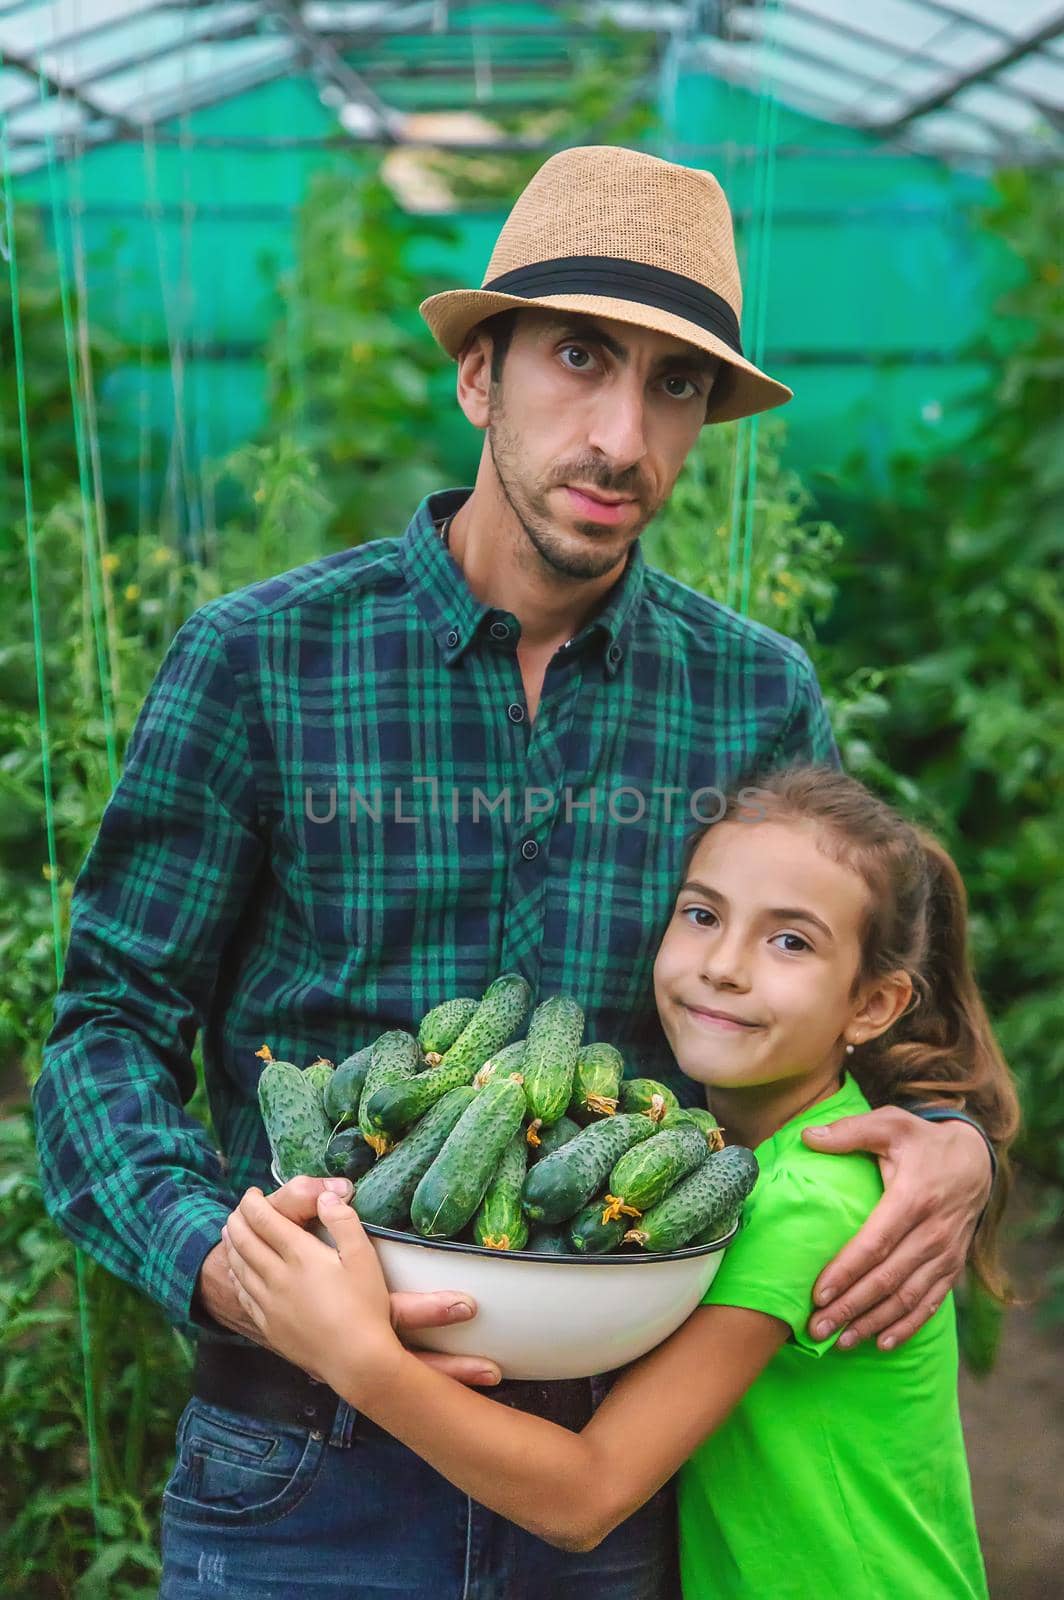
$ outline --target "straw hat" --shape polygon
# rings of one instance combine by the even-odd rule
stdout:
[[[512,307],[542,306],[599,316],[670,334],[720,358],[723,363],[708,399],[705,422],[720,422],[758,413],[787,402],[793,391],[759,371],[742,353],[739,324],[742,299],[729,205],[713,174],[622,147],[592,145],[565,149],[546,160],[518,197],[497,239],[480,289],[458,289],[431,295],[418,307],[439,345],[456,360],[472,327],[487,317]]]

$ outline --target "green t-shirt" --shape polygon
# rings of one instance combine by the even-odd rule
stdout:
[[[700,1445],[678,1476],[681,1571],[685,1600],[807,1600],[827,1594],[868,1600],[963,1600],[988,1594],[973,1512],[957,1399],[957,1339],[952,1295],[915,1336],[889,1353],[866,1341],[849,1351],[834,1350],[835,1337],[815,1343],[806,1332],[813,1284],[822,1269],[865,1220],[883,1191],[876,1160],[861,1153],[834,1157],[809,1150],[801,1141],[801,1129],[867,1110],[869,1105],[851,1077],[836,1094],[799,1115],[756,1148],[761,1174],[746,1207],[743,1228],[728,1250],[703,1302],[763,1311],[787,1323],[792,1333],[719,1430]]]

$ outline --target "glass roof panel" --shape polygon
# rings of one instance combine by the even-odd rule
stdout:
[[[969,152],[975,155],[990,154],[997,148],[998,142],[993,130],[949,111],[930,113],[912,125],[908,131],[911,142],[930,149],[941,148]]]
[[[1050,21],[1059,10],[1059,0],[1008,0],[1003,5],[1002,0],[964,0],[963,5],[957,8],[992,26],[1001,33],[1008,34],[1021,39]]]
[[[149,120],[180,108],[185,97],[218,79],[239,73],[244,87],[250,69],[273,68],[289,60],[294,52],[293,44],[285,37],[255,37],[248,39],[215,44],[196,44],[99,81],[93,88],[93,99],[107,110]]]
[[[208,32],[254,24],[261,8],[250,0],[246,3],[203,6],[181,12],[175,9],[156,10],[116,27],[93,31],[46,51],[38,58],[45,71],[66,82],[77,83],[105,73],[137,56],[177,47]]]
[[[1023,99],[1011,97],[995,87],[992,83],[974,85],[960,92],[951,103],[958,108],[972,110],[1010,134],[1032,132],[1041,119],[1035,107]]]
[[[5,68],[0,70],[0,111],[6,111],[10,105],[29,98],[35,91],[34,80],[13,69]]]
[[[1051,57],[1042,51],[1021,60],[1003,72],[1000,80],[1016,87],[1040,101],[1064,110],[1064,60]]]
[[[45,138],[74,133],[88,125],[89,115],[84,107],[73,101],[52,96],[42,102],[38,101],[10,114],[6,120],[6,127],[10,134],[21,140],[31,137]]]
[[[0,17],[0,50],[20,55],[33,55],[56,44],[60,39],[92,29],[99,29],[153,8],[156,0],[93,0],[90,5],[81,0],[46,0],[46,3],[21,6]]]
[[[780,87],[784,100],[793,92],[837,109],[852,93],[852,80],[843,72],[823,68],[780,53],[773,53],[771,47],[759,41],[741,44],[709,39],[701,42],[698,53],[700,62],[723,71],[727,76],[757,88],[767,76]]]

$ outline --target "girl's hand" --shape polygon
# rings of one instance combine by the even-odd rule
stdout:
[[[356,1391],[379,1383],[386,1372],[401,1359],[403,1351],[392,1325],[389,1292],[375,1251],[354,1210],[329,1190],[318,1196],[318,1216],[337,1241],[335,1250],[276,1212],[259,1189],[251,1187],[228,1218],[223,1237],[238,1299],[272,1348],[358,1405]]]

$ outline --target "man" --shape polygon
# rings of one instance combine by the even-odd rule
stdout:
[[[538,999],[565,991],[585,1007],[586,1037],[612,1040],[632,1072],[677,1079],[653,1006],[650,976],[687,831],[712,815],[717,791],[795,758],[839,760],[813,672],[800,647],[645,567],[638,536],[666,500],[703,424],[754,413],[791,396],[741,355],[739,283],[727,203],[713,177],[629,150],[586,146],[551,157],[520,196],[501,233],[481,289],[433,296],[420,307],[438,341],[458,362],[458,401],[485,440],[475,486],[426,496],[403,535],[344,551],[202,606],[179,630],[138,720],[121,779],[76,887],[66,969],[35,1100],[48,1209],[78,1242],[200,1334],[193,1398],[183,1414],[163,1513],[164,1600],[215,1589],[236,1600],[303,1595],[659,1600],[678,1594],[671,1485],[589,1554],[558,1552],[481,1509],[324,1388],[240,1335],[253,1336],[227,1275],[219,1231],[237,1196],[252,1183],[269,1189],[267,1145],[255,1098],[260,1046],[300,1063],[342,1056],[455,994],[479,995],[500,972],[522,971]],[[938,1283],[958,1270],[990,1182],[989,1160],[979,1131],[885,1107],[824,1145],[880,1154],[889,1191],[867,1227],[833,1267],[826,1311],[862,1332],[910,1333],[929,1314]],[[500,1384],[493,1395],[579,1428],[609,1384]],[[190,1055],[198,1027],[222,1158],[183,1108],[195,1084]],[[447,1319],[451,1297],[403,1297],[394,1309],[408,1330]],[[318,1180],[296,1180],[274,1198],[298,1221],[312,1216]],[[447,1363],[466,1382],[490,1381],[481,1362]]]

